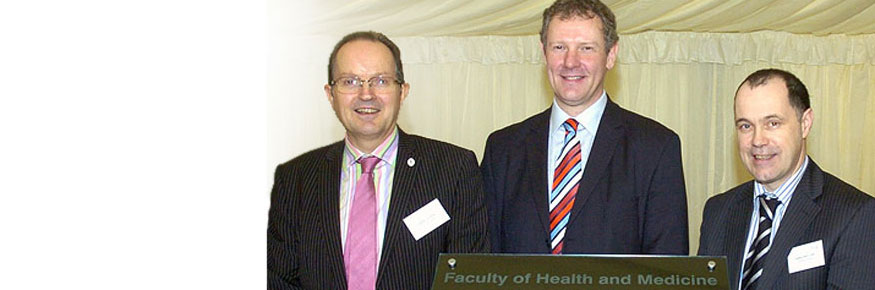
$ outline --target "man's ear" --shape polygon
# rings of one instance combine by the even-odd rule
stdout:
[[[403,102],[406,98],[409,92],[409,87],[410,89],[409,83],[406,82],[401,85],[402,92],[401,90],[400,100],[399,103],[403,103]]]
[[[612,69],[615,64],[616,56],[617,58],[618,49],[618,45],[619,43],[617,42],[610,48],[607,54],[607,58],[606,67],[608,70]]]
[[[331,87],[328,83],[324,86],[324,90],[327,98],[330,103],[333,104],[333,100],[334,98],[332,94],[331,93]]]
[[[814,118],[812,109],[810,108],[809,108],[804,111],[802,115],[801,121],[802,139],[806,139],[810,132],[811,126],[812,128]]]

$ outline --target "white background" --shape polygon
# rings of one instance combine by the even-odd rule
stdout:
[[[265,289],[265,238],[272,163],[267,160],[267,10],[265,1],[209,1],[187,0],[127,1],[36,1],[0,1],[0,289]],[[306,15],[305,6],[294,10]]]

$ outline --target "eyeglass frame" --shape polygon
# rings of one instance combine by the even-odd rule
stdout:
[[[368,85],[368,89],[374,89],[374,86],[371,85],[372,81],[379,79],[390,80],[398,85],[402,85],[405,83],[397,78],[390,76],[379,75],[372,77],[365,80],[358,76],[348,76],[340,77],[329,82],[329,86],[333,88],[337,88],[340,86],[336,86],[339,80],[349,78],[354,80],[358,83],[356,91],[344,92],[340,93],[357,93],[362,91],[366,82]],[[390,88],[390,85],[387,85],[386,88]],[[389,92],[387,91],[382,93]]]

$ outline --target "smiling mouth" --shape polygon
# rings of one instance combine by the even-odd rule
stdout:
[[[753,154],[754,159],[759,160],[766,160],[770,159],[774,156],[776,155],[772,154],[763,155],[759,154]]]
[[[584,78],[584,76],[562,76],[563,79],[571,81],[575,81],[580,80]]]
[[[359,109],[355,109],[354,111],[360,114],[375,114],[379,112],[380,112],[380,110],[375,108],[357,108]]]

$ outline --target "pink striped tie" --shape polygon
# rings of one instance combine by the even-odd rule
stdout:
[[[348,289],[352,290],[363,289],[375,289],[377,269],[377,209],[373,169],[379,161],[378,157],[371,156],[365,158],[361,158],[357,161],[362,165],[362,174],[356,184],[355,193],[350,212],[344,259],[348,285]]]

